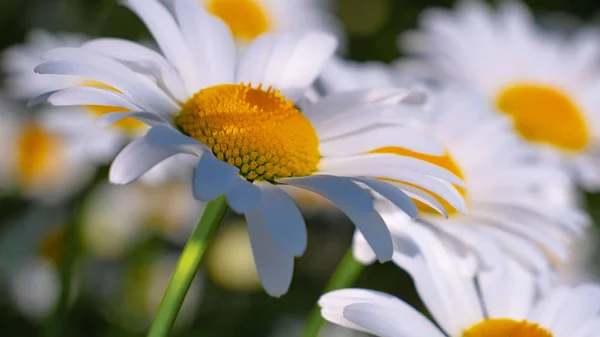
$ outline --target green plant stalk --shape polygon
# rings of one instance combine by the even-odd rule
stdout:
[[[148,333],[147,337],[164,337],[169,334],[191,284],[196,274],[202,259],[207,248],[214,237],[216,230],[222,221],[225,214],[228,208],[224,195],[209,202],[197,226],[184,248],[168,285],[153,322]]]
[[[331,291],[349,287],[355,284],[355,283],[362,273],[364,266],[353,258],[352,246],[347,252],[338,266],[332,277],[323,291],[323,294]],[[310,314],[302,336],[305,337],[316,337],[320,334],[325,322],[321,315],[321,311],[319,306],[316,303]]]

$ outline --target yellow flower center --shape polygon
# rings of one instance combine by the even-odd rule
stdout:
[[[229,27],[236,38],[250,40],[270,30],[270,25],[268,15],[262,5],[253,0],[210,0],[207,6],[207,10],[224,21]]]
[[[519,133],[529,141],[548,144],[566,151],[579,151],[584,149],[590,144],[590,135],[586,125],[586,120],[577,106],[565,93],[553,87],[526,83],[519,83],[503,90],[497,97],[497,107],[512,118]]]
[[[186,102],[176,120],[177,124],[185,134],[200,141],[210,147],[216,157],[240,168],[240,174],[250,181],[259,180],[274,180],[278,178],[304,176],[309,175],[316,170],[320,157],[316,132],[310,123],[295,106],[277,91],[270,88],[264,91],[260,85],[256,88],[242,84],[237,85],[225,84],[202,89]]]
[[[60,174],[64,160],[64,148],[62,143],[58,136],[49,133],[38,125],[32,122],[31,124],[25,125],[20,134],[18,141],[17,162],[17,179],[24,185],[29,185],[46,184]]]
[[[422,160],[443,168],[451,172],[464,181],[465,179],[462,171],[447,151],[444,156],[435,156],[414,152],[403,148],[395,147],[386,147],[373,151],[375,153],[388,153],[411,157],[413,158]],[[456,209],[439,196],[416,185],[405,182],[401,182],[406,184],[433,194],[433,195],[444,207],[447,211],[449,216],[458,213]],[[438,215],[439,213],[429,206],[417,200],[413,200],[420,212]],[[463,197],[466,198],[467,193],[465,189],[459,186],[454,185]]]
[[[139,121],[133,118],[127,117],[114,124],[114,126],[127,133],[135,133],[138,131],[146,128],[146,125]],[[121,107],[106,106],[92,105],[87,105],[86,107],[93,115],[97,117],[108,113],[117,112],[129,112],[129,110]],[[83,86],[92,87],[120,92],[120,91],[104,83],[98,81],[92,80],[85,80],[79,85]]]
[[[463,337],[552,337],[552,335],[549,331],[534,323],[530,323],[526,321],[517,321],[509,319],[487,319],[470,328],[463,333]]]

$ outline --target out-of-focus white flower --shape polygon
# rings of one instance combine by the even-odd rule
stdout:
[[[503,2],[496,11],[481,1],[465,1],[452,10],[432,9],[425,11],[420,18],[420,29],[406,34],[402,37],[401,44],[405,51],[429,66],[442,80],[443,84],[463,87],[481,94],[490,106],[489,113],[509,116],[512,120],[515,132],[547,154],[562,159],[562,163],[584,188],[595,190],[600,188],[600,149],[598,142],[600,135],[600,87],[597,79],[600,74],[597,64],[600,54],[600,31],[591,27],[583,28],[570,35],[546,31],[538,27],[530,11],[517,1]]]
[[[434,137],[446,147],[446,157],[425,156],[413,153],[415,157],[445,168],[463,179],[467,188],[457,187],[454,193],[459,193],[465,197],[468,212],[461,214],[439,199],[442,195],[435,195],[435,199],[417,204],[421,211],[419,223],[435,227],[437,232],[448,238],[447,244],[454,246],[460,242],[458,249],[468,248],[476,250],[485,266],[492,266],[507,255],[512,257],[540,275],[550,275],[553,269],[568,259],[570,243],[590,224],[588,216],[579,206],[576,191],[569,176],[560,167],[557,162],[538,155],[534,148],[522,141],[511,132],[510,121],[503,117],[489,114],[488,107],[480,96],[469,92],[448,90],[438,93],[427,114],[414,117]],[[332,74],[325,71],[330,83],[329,88],[337,91],[339,81],[351,81],[359,86],[362,78],[371,77],[365,85],[382,87],[395,85],[393,78],[395,73],[389,66],[386,73],[382,67],[374,68],[340,63],[336,72]],[[380,209],[392,233],[402,232],[407,226],[414,226],[414,221],[401,212],[395,212],[393,205],[381,203]],[[373,262],[373,254],[357,232],[355,251],[357,257],[364,263]],[[504,254],[498,256],[495,249],[491,249],[490,240],[500,246]],[[436,209],[449,215],[447,220],[432,209]],[[342,72],[344,76],[334,76]]]
[[[343,29],[338,21],[332,13],[332,0],[196,0],[202,3],[207,11],[223,20],[230,28],[235,39],[242,44],[246,44],[264,33],[300,33],[319,30],[333,33],[340,38],[344,37]],[[175,0],[161,0],[173,8]]]
[[[0,99],[0,154],[3,158],[0,162],[0,183],[4,192],[15,190],[28,198],[34,198],[50,203],[55,203],[75,193],[92,178],[95,168],[86,152],[81,150],[80,145],[84,138],[85,134],[74,134],[69,131],[68,125],[57,123],[54,115],[43,112],[35,116],[31,116],[28,112],[5,100]],[[80,132],[85,133],[85,129]]]
[[[319,301],[323,317],[332,322],[353,329],[368,332],[378,336],[409,337],[501,337],[516,336],[539,337],[596,337],[600,323],[600,286],[591,283],[583,284],[573,287],[556,287],[541,296],[533,275],[511,260],[504,260],[505,264],[481,273],[469,256],[459,256],[450,251],[445,250],[434,234],[419,226],[414,226],[411,240],[421,241],[417,246],[406,245],[403,252],[395,256],[395,262],[407,271],[413,279],[418,293],[433,319],[433,321],[403,301],[393,296],[375,291],[359,289],[344,289],[325,294]]]

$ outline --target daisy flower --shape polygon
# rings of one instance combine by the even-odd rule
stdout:
[[[128,0],[124,3],[141,17],[153,34],[164,56],[135,43],[117,39],[99,39],[87,43],[80,48],[64,48],[51,51],[44,56],[49,61],[36,67],[37,73],[85,76],[107,84],[119,91],[88,87],[75,87],[44,95],[52,104],[71,104],[120,106],[132,111],[102,115],[101,122],[109,123],[131,116],[153,126],[147,134],[129,144],[114,160],[110,173],[110,181],[119,184],[129,183],[163,160],[179,153],[197,156],[192,185],[194,197],[206,202],[224,194],[232,210],[245,214],[257,268],[265,289],[274,296],[284,295],[290,283],[295,256],[302,255],[306,247],[306,230],[303,218],[292,200],[279,186],[290,185],[316,192],[333,202],[359,227],[383,262],[392,256],[392,243],[386,226],[374,207],[370,193],[363,188],[368,186],[414,216],[416,211],[410,199],[398,188],[407,184],[382,182],[377,177],[419,185],[424,184],[448,197],[448,201],[460,209],[462,201],[460,194],[439,179],[462,185],[460,179],[450,172],[426,161],[398,155],[387,149],[400,147],[433,155],[444,153],[439,144],[425,134],[396,122],[384,123],[374,117],[385,114],[381,102],[393,101],[400,102],[407,94],[402,90],[359,92],[325,98],[314,104],[305,104],[301,99],[337,46],[335,39],[324,33],[308,33],[300,35],[264,35],[256,39],[238,56],[231,31],[221,20],[205,12],[198,2],[191,0],[176,0],[172,12],[157,1]],[[357,112],[372,109],[371,119]],[[296,107],[303,104],[303,113]]]
[[[582,29],[569,36],[552,34],[537,27],[529,10],[517,2],[504,2],[496,12],[482,2],[464,2],[452,11],[436,9],[425,11],[421,18],[421,29],[402,36],[401,45],[405,52],[422,57],[420,60],[441,76],[441,83],[466,87],[482,94],[493,108],[491,112],[509,116],[513,122],[514,131],[527,141],[539,147],[543,153],[560,158],[565,166],[585,188],[593,190],[600,188],[600,149],[597,144],[600,133],[600,113],[598,101],[599,91],[596,61],[600,55],[598,43],[600,36],[594,29]]]
[[[0,165],[0,183],[5,191],[15,190],[28,198],[32,198],[48,202],[57,202],[74,194],[92,178],[96,168],[90,164],[88,154],[81,150],[80,144],[85,141],[84,136],[93,134],[93,130],[82,129],[77,133],[68,132],[69,125],[62,123],[56,123],[56,115],[42,111],[34,117],[17,104],[13,104],[5,100],[0,100],[0,154],[2,158]]]
[[[237,43],[244,45],[261,35],[267,33],[299,33],[316,30],[334,33],[337,37],[342,38],[344,34],[342,26],[331,12],[332,1],[328,0],[197,0],[203,5],[206,11],[218,17],[225,22],[231,31]],[[171,8],[175,8],[175,0],[161,0]]]
[[[446,157],[436,157],[412,154],[414,158],[422,159],[446,168],[464,180],[467,190],[459,188],[465,199],[468,212],[462,215],[441,200],[433,206],[440,211],[417,201],[421,216],[416,222],[430,226],[453,242],[476,250],[487,266],[494,265],[496,259],[504,257],[491,255],[486,249],[490,238],[495,241],[507,255],[511,256],[535,272],[545,274],[568,259],[572,239],[580,235],[591,224],[585,212],[578,207],[577,196],[569,176],[560,169],[554,161],[536,156],[536,151],[512,133],[510,123],[504,116],[489,116],[487,104],[477,95],[466,92],[449,90],[445,92],[439,92],[434,102],[428,103],[428,110],[417,119],[446,149]],[[397,85],[399,75],[389,67],[384,69],[382,65],[361,67],[357,64],[338,62],[335,71],[325,70],[324,75],[331,90],[345,89],[352,82],[356,88],[362,83],[380,87]],[[402,212],[394,210],[394,206],[382,202],[379,206],[393,236],[415,222]],[[374,254],[358,232],[356,238],[355,255],[362,263],[372,263]],[[449,220],[439,214],[444,211],[448,213]]]
[[[559,286],[540,296],[533,275],[509,260],[505,265],[483,273],[476,273],[477,269],[469,258],[455,255],[443,249],[439,242],[435,242],[435,235],[417,226],[418,233],[412,233],[423,242],[417,248],[406,245],[404,253],[395,257],[411,276],[418,292],[433,320],[398,298],[375,291],[359,289],[345,289],[324,294],[319,301],[323,317],[331,322],[353,329],[365,331],[378,336],[395,337],[541,337],[596,337],[600,322],[600,287],[595,284],[583,284],[573,287]]]

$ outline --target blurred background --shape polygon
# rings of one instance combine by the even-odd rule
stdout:
[[[203,210],[203,205],[191,199],[186,185],[177,181],[163,181],[119,187],[107,184],[108,166],[87,168],[81,187],[65,193],[29,193],[4,184],[0,196],[0,327],[3,336],[79,336],[100,337],[143,336],[163,293],[181,248]],[[173,336],[298,336],[309,312],[351,242],[353,226],[333,208],[319,200],[308,198],[304,201],[309,232],[309,246],[305,255],[297,261],[293,283],[288,294],[280,299],[271,298],[262,291],[254,266],[243,219],[232,214],[228,215],[191,290],[177,323]],[[92,36],[111,36],[149,42],[149,34],[138,18],[112,0],[2,0],[0,4],[0,49],[24,42],[28,33],[33,29]],[[419,12],[430,6],[452,6],[453,1],[359,0],[339,0],[332,3],[332,14],[338,17],[347,33],[346,56],[357,61],[374,60],[389,62],[401,56],[395,42],[399,33],[416,27]],[[572,29],[582,21],[600,26],[600,4],[595,0],[538,0],[525,2],[535,11],[542,25],[552,21],[552,29]],[[402,271],[389,264],[368,266],[357,285],[397,295],[418,307],[419,303],[410,280]],[[599,246],[598,238],[590,234],[578,247],[571,269],[595,275],[588,262],[600,256],[594,248]],[[25,102],[2,98],[0,110],[9,110],[18,119],[36,115],[36,111],[26,111]],[[587,206],[597,224],[600,217],[600,195],[586,195]],[[354,336],[348,332],[331,328],[330,336]],[[51,177],[63,183],[75,179],[71,176]],[[0,166],[8,163],[8,156],[1,156]],[[1,137],[2,146],[15,142]],[[22,164],[35,170],[36,162]],[[49,138],[44,146],[51,148],[54,143]],[[0,156],[7,151],[0,145]]]

